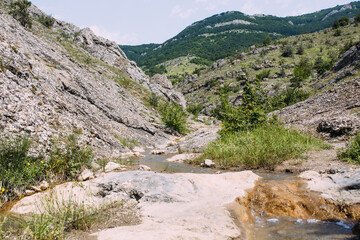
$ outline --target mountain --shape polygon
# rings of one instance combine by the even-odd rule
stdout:
[[[1,1],[0,6],[0,127],[1,133],[0,137],[26,134],[35,142],[37,147],[42,151],[51,145],[52,139],[71,134],[73,130],[80,131],[83,139],[95,152],[99,156],[117,156],[124,152],[128,152],[131,145],[135,143],[144,146],[152,146],[166,142],[171,136],[165,132],[165,127],[161,124],[156,112],[148,105],[148,97],[156,90],[159,95],[167,94],[166,97],[170,99],[172,95],[182,98],[171,90],[171,86],[163,89],[160,83],[153,84],[137,65],[128,59],[116,43],[95,35],[89,28],[81,29],[69,23],[57,20],[46,15],[35,6],[31,5],[28,10],[29,18],[22,18],[25,23],[32,19],[32,28],[28,23],[25,28],[22,23],[9,14],[9,1]]]
[[[240,105],[244,87],[248,83],[252,84],[258,80],[264,91],[262,95],[268,97],[277,110],[329,90],[344,82],[351,81],[355,78],[354,82],[359,80],[359,60],[357,56],[360,50],[353,49],[354,54],[349,55],[348,50],[356,45],[359,49],[359,23],[352,23],[334,30],[330,28],[316,32],[293,36],[276,40],[267,46],[252,47],[239,56],[222,59],[215,62],[211,65],[188,75],[176,85],[177,89],[183,93],[187,101],[189,109],[193,109],[207,115],[212,115],[214,110],[219,104],[221,96],[226,95],[232,104]],[[338,92],[325,95],[327,99],[315,98],[319,102],[307,101],[303,111],[308,111],[306,117],[311,119],[313,114],[317,114],[316,110],[312,112],[307,110],[314,108],[319,109],[319,115],[323,114],[322,118],[312,119],[311,126],[316,128],[320,121],[330,118],[333,122],[335,118],[333,113],[336,109],[337,119],[341,122],[341,112],[355,115],[358,114],[356,99],[359,93],[351,95],[354,91],[349,89],[350,97],[342,98],[345,94],[341,95],[341,90],[336,91]],[[306,118],[304,114],[297,114],[300,105],[295,105],[290,113],[285,111],[281,119],[285,122],[301,122],[305,125],[309,122],[298,118]],[[352,121],[359,116],[351,116],[346,119],[353,119],[344,125],[360,126],[358,121]],[[296,79],[300,79],[300,86],[294,87]],[[348,112],[343,105],[347,104],[352,107]],[[343,61],[344,54],[352,65]],[[298,73],[306,69],[308,74]],[[292,54],[285,55],[289,49]],[[322,109],[328,109],[325,115]],[[338,89],[349,87],[344,85]],[[311,103],[315,107],[309,106]]]
[[[267,15],[247,15],[243,13],[235,11],[221,13],[192,24],[177,35],[161,44],[147,44],[136,46],[132,46],[124,45],[120,46],[128,57],[136,62],[140,66],[148,69],[163,62],[183,56],[194,56],[213,61],[233,55],[255,44],[261,43],[265,38],[269,37],[272,39],[301,34],[307,32],[315,32],[330,27],[336,19],[339,19],[345,16],[352,18],[360,13],[360,2],[353,2],[349,4],[335,7],[304,15],[292,17],[279,17]]]

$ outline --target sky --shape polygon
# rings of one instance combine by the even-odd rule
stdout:
[[[185,28],[195,22],[219,13],[229,11],[240,11],[247,14],[255,14],[259,13],[280,16],[295,16],[349,3],[349,0],[100,0],[31,0],[31,2],[45,12],[58,19],[72,23],[82,28],[86,27],[90,27],[96,34],[112,40],[122,45],[135,45],[149,43],[162,43],[176,35]]]

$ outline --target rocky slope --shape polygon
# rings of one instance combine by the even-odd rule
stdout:
[[[128,60],[126,56],[116,43],[95,35],[90,29],[81,29],[71,24],[56,20],[53,28],[46,28],[35,20],[43,14],[36,6],[31,6],[31,16],[35,19],[32,29],[26,29],[8,14],[5,0],[0,6],[0,127],[3,133],[11,135],[27,133],[33,139],[42,146],[48,146],[52,138],[71,133],[74,128],[82,131],[83,140],[89,145],[94,148],[96,153],[102,155],[115,155],[128,150],[121,142],[132,141],[138,142],[143,146],[153,146],[165,142],[172,137],[164,133],[164,126],[160,125],[155,113],[144,105],[145,100],[151,92],[148,77],[138,68],[134,62]]]
[[[306,126],[315,129],[319,132],[332,137],[342,136],[348,134],[352,135],[357,133],[360,128],[360,79],[358,75],[358,65],[360,62],[360,41],[354,46],[348,50],[336,64],[330,73],[323,75],[322,80],[315,84],[321,89],[325,89],[321,93],[307,100],[273,113],[279,116],[280,120],[288,124]]]

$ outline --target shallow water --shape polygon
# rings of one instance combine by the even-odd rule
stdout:
[[[196,174],[203,173],[203,174],[210,173],[214,173],[218,170],[207,168],[203,168],[187,164],[174,162],[169,162],[165,159],[167,159],[177,154],[154,155],[149,150],[142,153],[145,157],[136,160],[140,163],[138,164],[149,166],[152,170],[156,172],[177,173],[198,173]]]
[[[336,239],[355,239],[351,232],[351,229],[354,223],[345,221],[337,222],[328,222],[316,220],[317,219],[306,220],[288,217],[273,217],[271,218],[263,216],[258,217],[254,216],[255,221],[252,222],[248,221],[247,231],[240,222],[241,216],[236,217],[236,214],[230,206],[229,210],[235,222],[242,232],[250,239],[259,240],[257,239],[266,240],[293,240]],[[206,173],[210,174],[218,171],[218,169],[203,168],[181,163],[168,162],[165,160],[175,155],[176,154],[158,155],[152,155],[150,150],[145,152],[141,154],[145,155],[145,157],[138,160],[140,164],[149,166],[152,170],[157,172],[178,173]],[[260,183],[282,182],[281,181],[287,182],[298,181],[300,180],[293,174],[269,172],[253,171],[262,178]]]

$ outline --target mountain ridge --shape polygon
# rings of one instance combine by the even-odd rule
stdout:
[[[120,45],[127,56],[145,70],[164,62],[179,57],[191,55],[213,61],[233,55],[242,51],[251,46],[262,42],[267,37],[274,39],[284,36],[289,36],[296,35],[307,32],[313,32],[330,27],[336,19],[346,16],[351,18],[360,13],[360,1],[352,2],[351,3],[334,7],[303,15],[286,17],[280,17],[269,15],[249,15],[236,11],[230,11],[214,15],[205,19],[195,22],[187,27],[177,35],[161,44],[146,44],[134,46],[124,45]]]

